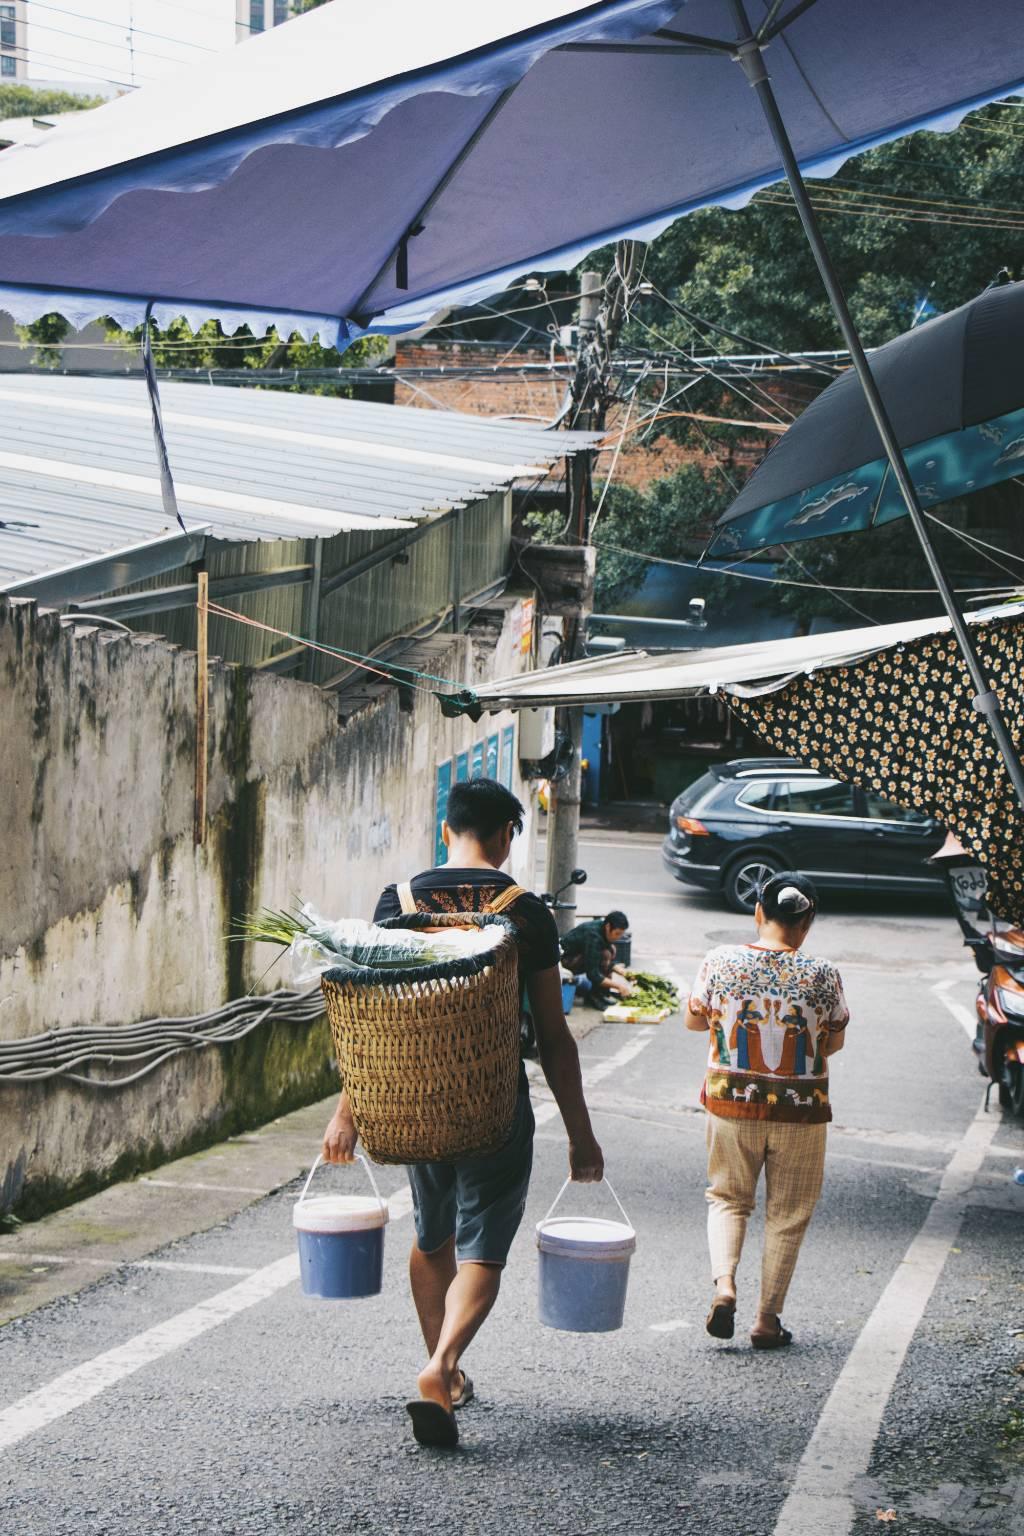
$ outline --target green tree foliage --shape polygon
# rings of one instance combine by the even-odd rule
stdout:
[[[157,369],[331,369],[365,365],[385,352],[386,344],[381,337],[364,337],[352,344],[344,353],[322,346],[318,341],[308,342],[296,334],[285,341],[273,329],[262,338],[257,338],[244,326],[230,336],[225,335],[216,321],[207,321],[194,333],[183,318],[178,318],[163,330],[153,327],[153,356]],[[352,388],[341,380],[316,380],[304,384],[300,378],[293,387],[304,392],[348,396]],[[108,319],[105,323],[109,339],[117,341],[137,356],[141,346],[142,328],[126,332]]]
[[[823,228],[861,334],[868,345],[879,345],[913,325],[925,303],[943,312],[974,298],[1004,266],[1016,277],[1024,276],[1024,224],[1018,213],[1024,109],[994,106],[975,113],[953,134],[919,133],[850,160],[832,180],[811,183]],[[622,343],[622,351],[728,353],[751,348],[686,317],[683,309],[770,347],[791,351],[836,349],[843,345],[787,190],[772,187],[739,212],[712,208],[680,220],[649,248],[644,275],[655,291],[637,301]],[[862,616],[886,620],[940,611],[930,577],[908,520],[866,533],[799,543],[780,555],[779,575],[810,587],[732,586],[761,607],[790,612],[802,625],[822,616],[857,624]],[[956,528],[991,528],[987,536],[998,546],[1024,555],[1021,490],[1013,484],[934,511]],[[755,383],[704,380],[687,393],[686,408],[715,415],[753,419],[772,406]],[[935,536],[959,586],[1008,583],[1016,562],[973,551],[954,535]],[[712,445],[733,479],[741,484],[747,469],[734,457],[741,435],[734,429],[665,417],[664,430],[698,451]],[[632,517],[632,507],[623,524],[626,546],[677,558],[688,549],[689,533],[669,517]],[[923,589],[919,592],[831,594],[813,585]],[[599,581],[614,588],[622,568],[599,553]],[[585,264],[606,269],[613,257],[609,249]],[[652,510],[664,504],[654,486],[644,499]],[[705,504],[709,512],[721,495],[716,486]],[[645,386],[642,403],[649,409],[653,392]],[[665,482],[670,501],[677,477]]]
[[[0,120],[21,117],[45,117],[68,112],[89,109],[103,104],[103,97],[82,97],[65,91],[39,88],[22,85],[0,84]]]
[[[923,296],[941,312],[975,297],[1004,265],[1017,275],[1024,271],[1024,224],[1019,218],[1021,148],[1024,144],[1024,113],[994,105],[971,115],[959,129],[949,134],[918,133],[852,159],[830,180],[810,183],[833,259],[865,343],[877,346],[910,326]],[[679,221],[650,248],[645,274],[657,288],[703,317],[785,349],[831,349],[843,345],[787,189],[769,188],[743,210],[707,209]],[[688,344],[698,333],[656,299],[643,308],[641,318]],[[652,345],[641,324],[629,334],[634,343]],[[737,346],[720,337],[715,350],[737,350]]]

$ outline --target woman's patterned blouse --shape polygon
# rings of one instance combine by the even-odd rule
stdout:
[[[706,1020],[710,1036],[708,1067],[701,1099],[710,1113],[727,1117],[812,1123],[832,1120],[828,1094],[828,1058],[824,1047],[829,1035],[844,1030],[849,1017],[839,973],[830,963],[792,950],[774,950],[752,944],[720,946],[708,952],[698,973],[689,1003],[691,1011]]]

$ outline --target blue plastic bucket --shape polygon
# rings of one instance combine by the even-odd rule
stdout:
[[[309,1185],[321,1159],[317,1158],[302,1194],[293,1211],[293,1223],[297,1237],[302,1289],[306,1296],[333,1300],[354,1299],[378,1294],[382,1288],[384,1232],[389,1216],[387,1205],[380,1196],[368,1164],[360,1155],[374,1190],[373,1196],[324,1194],[308,1197]]]
[[[539,1305],[540,1323],[558,1330],[583,1333],[614,1331],[622,1327],[627,1293],[630,1261],[636,1246],[636,1233],[622,1210],[623,1221],[589,1217],[553,1217],[553,1212],[567,1185],[563,1187],[547,1216],[537,1226]],[[609,1184],[610,1193],[622,1207]]]
[[[576,991],[576,984],[574,981],[568,982],[564,981],[561,983],[563,1012],[567,1014],[571,1011],[575,1003]]]

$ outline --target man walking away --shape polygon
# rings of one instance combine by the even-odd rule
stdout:
[[[455,1446],[459,1435],[453,1412],[470,1401],[474,1390],[459,1361],[495,1303],[509,1249],[524,1214],[532,1165],[534,1122],[525,1068],[520,1064],[518,1106],[508,1141],[495,1152],[410,1167],[416,1235],[410,1258],[411,1288],[429,1358],[418,1379],[420,1398],[408,1404],[416,1440],[426,1445]],[[446,865],[419,873],[403,888],[387,886],[373,915],[377,921],[410,910],[440,913],[481,912],[498,905],[519,929],[519,964],[534,1019],[541,1065],[568,1133],[570,1174],[578,1182],[597,1182],[603,1178],[603,1155],[593,1133],[582,1089],[578,1052],[562,1009],[557,931],[552,916],[537,896],[519,890],[503,870],[515,834],[522,831],[524,810],[516,796],[495,781],[474,778],[451,789],[442,833],[448,856]],[[351,1162],[358,1137],[345,1092],[323,1138],[325,1161]]]
[[[614,956],[616,942],[628,931],[628,918],[624,912],[615,909],[602,918],[583,922],[574,927],[562,940],[562,962],[576,976],[578,988],[585,993],[593,1006],[603,1008],[632,992],[632,985],[620,970],[607,968],[605,951],[611,949]]]
[[[701,1099],[707,1110],[709,1242],[715,1294],[705,1326],[716,1339],[733,1337],[736,1303],[736,1272],[760,1174],[765,1174],[766,1216],[760,1299],[750,1342],[758,1349],[780,1348],[792,1342],[780,1316],[802,1241],[822,1187],[827,1125],[832,1117],[828,1097],[828,1057],[842,1048],[849,1016],[838,971],[829,963],[800,953],[817,911],[818,897],[812,881],[798,872],[782,872],[764,883],[756,909],[757,943],[716,947],[704,959],[687,1007],[686,1027],[710,1034],[708,1067]]]

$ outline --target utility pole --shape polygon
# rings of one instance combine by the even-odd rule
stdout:
[[[582,273],[575,369],[572,390],[574,407],[566,424],[577,430],[603,430],[608,406],[611,356],[626,316],[630,290],[642,248],[636,242],[624,241],[617,246],[615,266],[606,280],[594,271]],[[572,745],[572,763],[567,775],[552,786],[548,817],[545,889],[555,891],[566,885],[577,863],[582,779],[581,756],[584,711],[580,706],[556,711],[556,726]],[[589,545],[593,498],[594,452],[585,452],[566,459],[569,518],[566,539],[581,546]],[[563,619],[562,660],[571,662],[580,656],[588,611],[582,605]],[[554,912],[561,933],[573,926],[575,914],[571,911]]]

